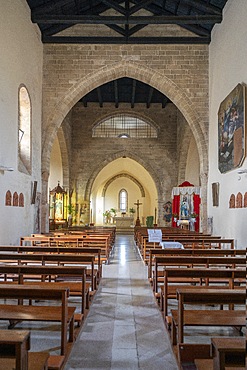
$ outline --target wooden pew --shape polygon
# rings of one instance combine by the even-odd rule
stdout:
[[[215,279],[220,279],[225,282],[222,286],[217,285],[217,289],[227,288],[231,289],[235,289],[235,284],[239,282],[239,279],[244,280],[246,275],[246,269],[230,269],[196,268],[165,268],[164,273],[164,284],[161,288],[161,302],[162,300],[161,308],[164,312],[165,318],[168,314],[168,299],[175,299],[177,296],[177,289],[179,288],[202,289],[203,287],[208,288],[210,283],[212,279],[214,284]],[[184,282],[187,278],[189,282],[185,287]],[[216,289],[215,285],[210,286],[214,289]],[[193,283],[198,285],[192,286],[191,284]]]
[[[48,365],[49,352],[30,352],[30,331],[26,330],[8,330],[0,329],[0,368],[4,370],[47,370]]]
[[[227,256],[245,256],[247,252],[243,249],[150,249],[149,253],[148,272],[148,278],[152,278],[152,268],[154,265],[154,260],[155,256],[189,256],[212,256],[216,257],[216,256],[220,257]]]
[[[74,264],[84,266],[88,265],[91,267],[89,276],[90,278],[90,283],[87,289],[91,288],[91,291],[94,292],[96,288],[96,279],[94,267],[94,263],[95,259],[94,255],[90,255],[82,254],[84,255],[70,254],[40,254],[34,253],[30,254],[10,253],[6,254],[0,253],[0,261],[8,263],[15,263],[19,265],[27,265],[30,263],[33,265],[40,264],[44,266],[48,265],[64,265],[62,266]]]
[[[76,248],[81,247],[93,247],[101,249],[101,259],[107,262],[110,254],[111,247],[109,235],[101,236],[76,235],[75,235],[68,235],[64,236],[37,236],[33,237],[29,236],[23,237],[20,238],[20,245],[25,246],[23,245],[30,246],[40,246],[61,247],[72,247]]]
[[[9,253],[14,252],[27,254],[25,253],[31,253],[54,254],[76,254],[74,255],[87,254],[94,255],[95,257],[95,267],[97,264],[97,273],[98,279],[97,277],[98,284],[102,274],[101,252],[101,248],[87,247],[79,247],[75,249],[74,247],[60,247],[38,246],[14,246],[10,245],[4,246],[0,245],[0,253],[4,253],[5,252]]]
[[[197,370],[223,370],[227,369],[232,370],[242,370],[246,369],[246,339],[242,337],[211,337],[211,347],[209,344],[210,351],[210,355],[204,359],[200,356],[194,358],[194,362],[196,366]]]
[[[246,363],[245,364],[246,348],[246,339],[237,337],[238,338],[222,338],[211,338],[211,347],[213,359],[213,369],[216,370],[216,369],[223,370],[227,366],[239,366],[245,367]]]
[[[158,291],[158,286],[159,278],[163,279],[164,275],[162,270],[162,278],[159,272],[161,267],[165,267],[173,265],[174,266],[182,266],[186,267],[186,266],[190,267],[197,266],[207,267],[212,266],[221,266],[223,267],[227,265],[229,267],[234,268],[237,266],[246,266],[246,257],[222,257],[200,256],[155,256],[154,263],[154,270],[153,285],[154,283],[153,289],[156,294]]]
[[[67,328],[69,325],[69,341],[74,342],[74,321],[75,307],[68,307],[69,289],[60,287],[49,287],[29,285],[16,285],[4,284],[0,286],[0,298],[4,299],[51,300],[59,302],[57,306],[40,306],[20,305],[0,304],[0,320],[9,320],[11,323],[25,320],[26,321],[55,321],[61,323],[61,355],[65,355],[67,350]]]
[[[227,327],[232,326],[241,328],[245,326],[245,322],[246,310],[214,310],[210,309],[200,310],[191,310],[185,309],[185,305],[210,305],[214,304],[223,305],[228,305],[232,304],[245,305],[246,296],[246,292],[241,290],[221,289],[223,290],[215,289],[187,289],[177,288],[178,310],[171,310],[172,318],[172,343],[175,344],[184,342],[184,326],[222,326]]]
[[[5,276],[5,281],[1,281],[0,287],[2,287],[6,284],[6,280],[9,275],[12,280],[14,274],[17,278],[17,283],[30,285],[51,289],[62,288],[69,288],[73,294],[73,295],[81,297],[81,314],[83,315],[78,315],[78,322],[80,323],[85,313],[86,301],[86,295],[85,280],[86,268],[84,267],[48,266],[17,266],[3,265],[1,267],[1,271]],[[58,276],[68,276],[70,280],[62,282],[52,282],[51,277],[55,278]],[[41,281],[30,281],[30,278],[33,279],[39,277]],[[77,281],[72,281],[70,277],[75,277]],[[25,280],[29,278],[28,282]]]

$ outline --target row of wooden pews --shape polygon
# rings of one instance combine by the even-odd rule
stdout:
[[[164,318],[165,324],[170,334],[171,341],[180,369],[215,370],[233,370],[246,368],[246,338],[242,336],[246,329],[246,251],[242,249],[235,249],[233,240],[181,230],[169,228],[162,229],[162,241],[172,241],[182,244],[182,249],[163,248],[159,243],[149,243],[147,231],[143,228],[135,231],[136,244],[148,268],[148,277],[151,284]],[[202,343],[198,343],[198,339],[193,338],[193,328],[207,328],[207,337],[202,338]],[[224,336],[223,332],[219,331],[220,338],[215,334],[218,328],[231,329],[231,337]],[[208,336],[211,331],[212,337]]]
[[[90,308],[90,304],[97,289],[102,275],[102,263],[107,262],[115,240],[115,230],[105,230],[83,233],[77,231],[71,234],[67,231],[62,234],[60,230],[59,235],[35,235],[21,238],[20,246],[0,246],[0,319],[2,323],[8,322],[8,330],[4,329],[0,330],[0,347],[5,350],[0,352],[0,368],[7,370],[14,368],[18,370],[58,370],[62,369],[80,330],[81,325]],[[49,348],[43,352],[36,352],[30,351],[30,338],[32,332],[15,328],[22,321],[33,322],[38,321],[46,323],[53,322],[59,323],[60,337],[57,348],[60,348],[60,353],[56,354],[49,353]]]

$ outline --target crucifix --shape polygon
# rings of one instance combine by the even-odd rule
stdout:
[[[138,199],[136,203],[133,204],[137,206],[137,217],[135,226],[141,226],[139,216],[139,209],[140,205],[141,205],[143,204],[139,202],[139,201]]]

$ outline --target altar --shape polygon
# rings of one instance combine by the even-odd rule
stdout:
[[[116,225],[116,229],[127,229],[133,226],[134,221],[134,217],[128,216],[120,217],[116,216],[115,218],[114,216],[114,222]]]

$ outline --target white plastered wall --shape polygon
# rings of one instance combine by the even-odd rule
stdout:
[[[209,217],[213,217],[213,233],[225,237],[234,238],[238,248],[246,248],[247,244],[247,229],[246,225],[247,215],[247,208],[229,209],[229,199],[231,194],[236,194],[240,191],[243,195],[247,190],[247,175],[242,175],[240,181],[236,169],[225,174],[221,174],[218,169],[218,119],[217,115],[220,104],[239,82],[247,84],[247,11],[247,0],[228,0],[223,13],[223,19],[222,23],[214,27],[212,35],[212,41],[209,48],[210,56],[210,119],[209,144],[209,166],[208,197],[208,213]],[[219,182],[219,207],[212,207],[212,197],[211,184],[215,182]],[[247,168],[247,160],[245,159],[241,168]]]
[[[10,1],[2,1],[0,8],[0,48],[1,52],[0,65],[0,165],[10,166],[14,168],[13,172],[0,172],[0,244],[18,244],[20,236],[29,234],[35,231],[37,224],[37,205],[31,205],[31,190],[33,181],[37,181],[37,192],[39,193],[41,189],[41,125],[42,80],[43,47],[40,39],[40,35],[36,26],[31,23],[30,16],[30,10],[25,0],[12,0]],[[32,111],[32,171],[31,175],[26,175],[18,171],[18,89],[21,84],[25,85],[29,92],[31,101]],[[9,189],[13,195],[15,191],[19,194],[23,192],[24,196],[25,207],[21,207],[5,206],[5,194]]]

